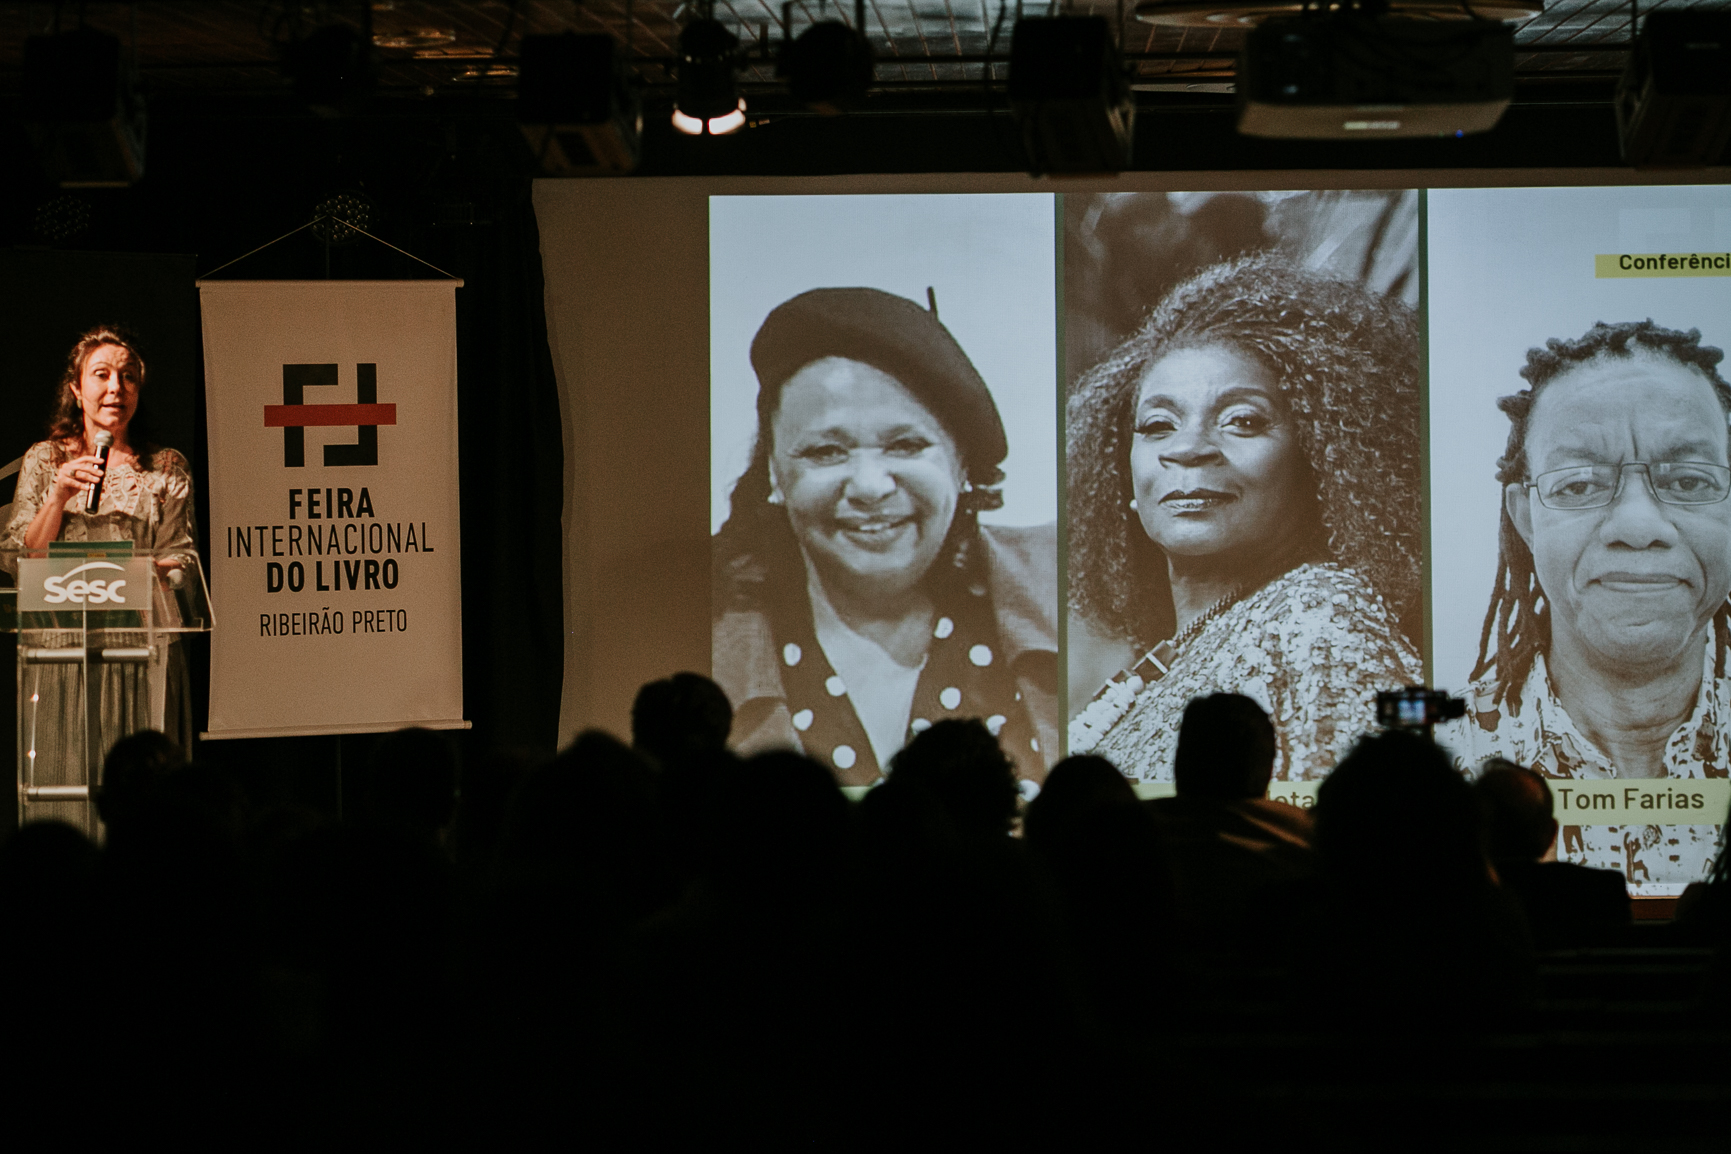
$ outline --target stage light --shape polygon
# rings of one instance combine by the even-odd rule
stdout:
[[[517,108],[519,124],[544,173],[559,176],[626,173],[635,168],[640,157],[641,105],[620,46],[608,34],[525,36],[521,42]]]
[[[1302,139],[1352,139],[1457,136],[1493,129],[1514,96],[1514,38],[1510,26],[1487,20],[1444,21],[1352,12],[1329,16],[1272,18],[1250,31],[1237,66],[1238,131],[1249,136]]]
[[[694,19],[682,30],[678,42],[677,93],[672,122],[676,130],[691,135],[723,135],[738,131],[745,123],[745,101],[738,93],[735,74],[738,52],[738,39],[718,21],[707,17]]]
[[[123,64],[119,39],[92,29],[82,28],[64,34],[28,37],[24,46],[23,114],[31,141],[48,176],[63,187],[126,187],[141,178],[144,170],[146,117],[144,103],[133,87],[131,69]]]
[[[362,230],[371,233],[378,231],[378,212],[372,201],[363,193],[351,190],[335,194],[322,201],[315,207],[312,231],[322,240],[331,245],[345,245],[362,239]]]
[[[374,33],[373,42],[376,47],[392,49],[409,49],[418,50],[442,47],[456,41],[457,35],[455,28],[437,27],[412,27],[390,32]]]
[[[92,223],[92,210],[87,200],[67,193],[63,193],[39,204],[34,214],[32,231],[39,238],[52,244],[70,241],[89,231]]]
[[[705,121],[686,115],[676,108],[672,113],[671,122],[676,130],[687,135],[706,135],[715,136],[732,134],[744,126],[746,103],[741,97],[734,112]]]
[[[810,109],[824,115],[835,115],[862,103],[874,78],[872,49],[863,34],[838,21],[824,21],[813,25],[790,43],[785,43],[777,72],[786,77],[791,95]],[[856,21],[863,23],[863,2],[856,6]]]
[[[1015,24],[1012,41],[1009,86],[1010,101],[1018,116],[1032,173],[1116,173],[1129,164],[1134,126],[1134,102],[1108,23],[1103,17],[1025,17]]]
[[[1620,144],[1625,161],[1636,166],[1667,167],[1701,167],[1719,162],[1731,137],[1731,11],[1656,11],[1649,14],[1637,38],[1615,97]]]

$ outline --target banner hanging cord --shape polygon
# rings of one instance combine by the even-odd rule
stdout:
[[[296,234],[325,220],[331,220],[343,227],[350,229],[434,270],[449,279],[458,281],[462,279],[433,264],[370,233],[354,224],[328,214],[321,214],[284,234],[250,251],[198,276],[197,280],[204,280],[227,268]]]

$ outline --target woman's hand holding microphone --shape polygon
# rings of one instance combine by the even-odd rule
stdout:
[[[71,459],[61,465],[55,474],[54,487],[54,502],[62,507],[69,504],[75,496],[82,496],[89,486],[99,483],[103,476],[103,465],[100,457],[93,454]]]

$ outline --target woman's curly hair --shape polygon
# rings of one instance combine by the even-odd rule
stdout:
[[[1528,349],[1526,365],[1519,371],[1530,387],[1499,399],[1497,405],[1510,419],[1511,427],[1505,453],[1497,460],[1496,479],[1505,486],[1530,480],[1526,444],[1531,412],[1541,390],[1572,369],[1600,357],[1631,357],[1638,351],[1698,370],[1713,389],[1722,407],[1731,415],[1731,388],[1716,368],[1725,356],[1720,348],[1700,345],[1700,330],[1677,331],[1647,321],[1596,324],[1577,340],[1548,339],[1544,349]],[[1506,704],[1518,710],[1519,695],[1537,655],[1549,648],[1550,632],[1548,604],[1537,580],[1532,553],[1513,525],[1505,504],[1500,502],[1498,567],[1490,605],[1482,626],[1478,656],[1471,678],[1474,682],[1495,671],[1492,706]],[[1731,649],[1731,603],[1721,604],[1713,616],[1716,648],[1716,677],[1725,675],[1727,654]]]
[[[1315,487],[1301,498],[1314,504],[1317,533],[1293,555],[1271,559],[1264,582],[1309,558],[1331,558],[1362,573],[1382,595],[1410,640],[1422,634],[1422,469],[1419,325],[1409,306],[1350,283],[1303,270],[1283,256],[1266,252],[1213,265],[1176,287],[1133,334],[1077,382],[1069,399],[1067,415],[1070,603],[1075,611],[1112,633],[1146,646],[1172,635],[1175,620],[1165,556],[1128,505],[1134,494],[1129,465],[1134,409],[1141,380],[1155,361],[1178,349],[1221,343],[1255,357],[1272,370],[1296,426],[1297,439]]]

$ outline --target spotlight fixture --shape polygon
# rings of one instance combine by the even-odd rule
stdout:
[[[363,193],[356,191],[344,191],[326,198],[315,207],[312,231],[322,240],[331,245],[345,245],[362,239],[362,231],[373,232],[378,228],[377,211],[372,201]]]
[[[1652,11],[1640,31],[1614,99],[1624,161],[1641,167],[1701,167],[1719,162],[1731,137],[1731,11]]]
[[[390,49],[408,49],[417,50],[441,47],[457,41],[457,34],[454,28],[438,27],[411,27],[388,32],[375,33],[373,43],[376,47]]]
[[[678,38],[677,91],[672,123],[677,131],[690,135],[725,135],[738,131],[745,123],[745,101],[738,93],[735,72],[738,53],[738,39],[723,25],[709,16],[690,20]]]
[[[1014,24],[1008,93],[1020,123],[1031,173],[1116,173],[1129,164],[1134,126],[1134,101],[1108,23],[1102,16],[1023,17]]]
[[[62,34],[30,37],[25,41],[22,112],[34,147],[48,176],[64,188],[128,186],[143,176],[146,118],[143,100],[134,89],[130,70],[123,65],[119,38],[90,29],[82,28]]]
[[[556,176],[626,173],[635,168],[640,155],[641,107],[619,47],[609,34],[571,34],[526,36],[521,41],[517,108],[519,124],[544,173]]]
[[[863,0],[856,3],[856,28],[834,20],[815,23],[790,42],[785,41],[777,72],[787,79],[791,95],[810,109],[824,115],[835,115],[862,103],[874,77],[872,48],[859,28],[863,28]]]
[[[89,231],[92,221],[92,210],[88,201],[68,193],[63,193],[39,204],[35,211],[31,229],[36,237],[53,244],[72,240]]]

